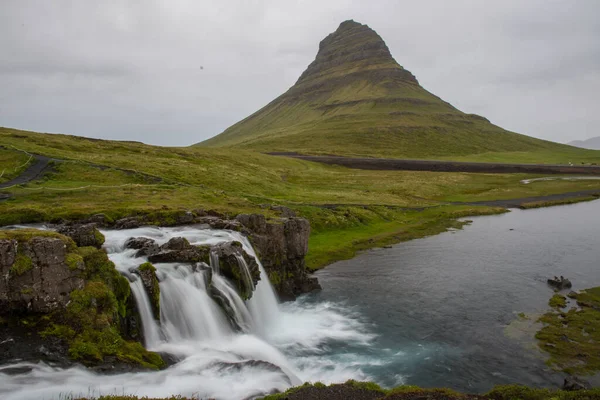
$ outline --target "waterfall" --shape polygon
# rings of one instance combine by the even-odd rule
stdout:
[[[203,271],[195,272],[190,265],[164,264],[156,264],[157,274],[160,282],[161,326],[167,342],[176,342],[184,340],[199,340],[218,339],[233,333],[225,316],[220,308],[210,297],[207,291],[206,279]]]
[[[254,326],[253,319],[246,305],[229,282],[219,275],[213,275],[212,282],[214,288],[219,291],[220,294],[225,297],[232,310],[233,317],[237,326],[244,332],[252,332]]]
[[[219,274],[217,254],[211,255],[210,264],[156,263],[155,268],[160,290],[160,322],[156,321],[142,279],[134,272],[148,258],[136,256],[137,250],[125,249],[125,243],[129,237],[144,237],[154,239],[160,246],[175,237],[184,237],[193,245],[212,245],[238,240],[248,254],[256,258],[256,254],[246,237],[237,232],[200,229],[195,227],[162,228],[144,227],[135,229],[102,231],[106,238],[105,249],[118,270],[128,277],[140,316],[146,347],[150,350],[172,354],[179,362],[163,371],[102,375],[77,367],[63,369],[43,364],[14,364],[18,367],[25,365],[33,371],[22,375],[5,375],[0,367],[0,397],[12,400],[27,400],[40,398],[61,399],[66,394],[81,397],[121,393],[153,397],[181,396],[230,400],[258,397],[310,381],[341,382],[351,379],[365,379],[366,375],[356,365],[356,360],[341,358],[334,353],[324,358],[323,351],[353,343],[362,345],[372,338],[353,318],[350,311],[339,311],[327,303],[305,303],[301,301],[280,307],[265,270],[257,257],[260,278],[249,301],[243,301],[230,281]],[[246,276],[248,267],[242,258],[240,268]]]
[[[154,319],[148,296],[145,290],[141,279],[133,275],[131,279],[134,279],[132,283],[130,280],[130,285],[142,323],[143,336],[144,338],[146,348],[153,348],[160,343],[160,330]]]

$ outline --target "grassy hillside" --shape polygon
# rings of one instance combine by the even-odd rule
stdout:
[[[484,117],[464,113],[422,88],[412,74],[400,66],[392,57],[382,39],[369,27],[348,20],[322,41],[316,58],[292,88],[255,113],[234,125],[219,135],[198,145],[208,147],[234,147],[264,152],[277,151],[292,151],[307,154],[327,154],[422,159],[462,159],[545,162],[600,162],[600,152],[587,151],[510,132],[492,124]]]
[[[99,213],[118,218],[135,213],[166,213],[192,209],[212,209],[227,213],[256,212],[275,215],[267,206],[275,204],[288,206],[311,221],[312,231],[308,261],[313,268],[338,259],[350,257],[358,250],[436,233],[456,224],[455,217],[499,211],[491,208],[445,204],[449,201],[470,201],[517,198],[589,189],[600,189],[600,181],[542,181],[524,185],[519,181],[533,176],[519,175],[350,170],[346,168],[265,155],[237,149],[165,148],[130,142],[107,141],[63,135],[34,133],[0,127],[0,139],[10,156],[0,159],[0,170],[14,165],[16,157],[27,160],[29,156],[15,148],[64,160],[53,165],[54,171],[38,181],[0,191],[11,195],[11,199],[0,201],[0,224],[80,218]]]

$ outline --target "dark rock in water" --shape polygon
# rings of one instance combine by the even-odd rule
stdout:
[[[77,245],[81,247],[90,246],[101,248],[105,240],[104,236],[99,232],[94,223],[90,223],[88,224],[83,224],[65,225],[58,227],[57,231],[62,234],[71,237]]]
[[[255,258],[245,252],[241,243],[235,241],[217,244],[210,251],[217,256],[219,261],[219,269],[220,273],[234,283],[241,297],[246,300],[251,297],[254,288],[260,279],[260,270]],[[246,272],[240,262],[241,259],[246,263],[249,276],[247,276]]]
[[[153,239],[141,237],[137,237],[128,239],[125,243],[125,248],[133,249],[137,249],[136,257],[141,257],[153,255],[159,253],[161,249],[160,247]]]
[[[210,247],[206,246],[192,246],[185,238],[177,237],[170,240],[160,248],[160,252],[153,254],[148,257],[149,261],[153,263],[194,263],[201,262],[208,263]]]
[[[51,336],[43,337],[40,336],[36,327],[23,326],[17,322],[18,317],[10,318],[0,329],[0,363],[9,362],[13,360],[19,360],[25,362],[32,362],[36,363],[42,361],[52,366],[66,368],[73,365],[73,361],[69,360],[67,356],[68,350],[68,345],[63,341]],[[23,370],[19,369],[9,370],[0,368],[0,372],[13,374],[26,373],[30,370]]]
[[[577,377],[573,376],[569,376],[564,379],[563,388],[563,390],[570,391],[584,390],[591,389],[591,387],[590,383]]]
[[[67,253],[67,246],[63,239],[51,237],[34,237],[28,241],[19,242],[15,240],[0,240],[0,314],[11,314],[17,312],[25,312],[46,313],[64,307],[69,300],[69,295],[72,290],[84,288],[84,281],[79,275],[83,264],[81,260]]]
[[[562,276],[559,278],[555,277],[555,278],[547,280],[548,285],[552,286],[553,287],[558,290],[562,290],[571,288],[572,284],[569,279],[563,278]]]
[[[271,281],[281,300],[294,300],[299,294],[321,289],[316,278],[310,277],[305,264],[305,257],[308,251],[308,240],[310,232],[310,223],[304,218],[287,218],[272,222],[267,222],[264,216],[259,214],[240,214],[235,218],[250,231],[249,238],[255,249]]]
[[[0,368],[0,373],[2,373],[8,375],[19,375],[28,373],[32,371],[32,367],[28,366],[20,366],[18,367],[12,367]]]
[[[188,240],[182,237],[176,237],[171,239],[161,247],[162,249],[169,250],[182,250],[189,249],[191,246]]]
[[[153,313],[155,319],[160,321],[160,289],[155,267],[151,263],[147,262],[142,264],[137,268],[136,273],[140,276],[145,290],[149,298]]]
[[[210,294],[211,298],[217,302],[217,303],[225,313],[230,323],[235,330],[240,331],[243,329],[237,322],[235,318],[235,311],[230,302],[228,298],[220,291],[213,286],[210,286]]]

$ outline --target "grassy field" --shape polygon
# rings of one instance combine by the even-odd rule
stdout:
[[[8,181],[19,175],[24,169],[26,169],[30,162],[30,156],[25,153],[6,148],[0,147],[0,183]]]
[[[538,181],[526,185],[519,182],[534,175],[515,174],[511,175],[393,171],[365,171],[264,155],[244,150],[196,148],[164,148],[129,142],[104,141],[64,135],[43,134],[0,128],[0,140],[5,145],[63,160],[53,166],[54,171],[38,181],[6,190],[13,197],[0,203],[0,225],[85,217],[98,213],[104,213],[111,218],[118,218],[138,212],[165,212],[192,209],[212,209],[232,215],[244,212],[258,212],[275,216],[264,204],[286,205],[310,220],[312,229],[308,262],[310,268],[317,268],[335,260],[352,257],[359,250],[436,233],[456,225],[456,217],[499,212],[494,208],[454,205],[447,203],[526,197],[600,188],[600,181]],[[23,152],[5,150],[14,159],[27,157]]]

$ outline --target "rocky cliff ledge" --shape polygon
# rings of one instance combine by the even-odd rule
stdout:
[[[160,212],[130,216],[113,221],[100,214],[91,217],[85,220],[63,225],[58,229],[77,238],[82,238],[87,246],[93,235],[89,228],[94,226],[117,229],[129,229],[147,225],[171,226],[199,224],[211,229],[227,229],[241,232],[247,235],[266,271],[273,286],[281,300],[286,301],[294,300],[298,295],[322,288],[316,278],[310,276],[305,264],[305,257],[308,251],[308,243],[310,232],[310,225],[307,219],[296,217],[293,211],[281,206],[275,206],[271,208],[280,213],[281,217],[268,219],[263,214],[240,214],[236,216],[229,216],[216,212],[203,210]]]
[[[84,230],[92,235],[82,242],[92,246],[78,247],[72,238],[55,232],[30,229],[0,230],[0,339],[0,364],[16,359],[36,362],[40,360],[64,367],[76,362],[104,371],[122,371],[163,368],[165,364],[160,355],[145,350],[139,342],[137,315],[127,279],[119,274],[103,249],[96,248],[105,238],[94,228],[86,226]],[[75,238],[82,238],[77,233],[71,232]]]

